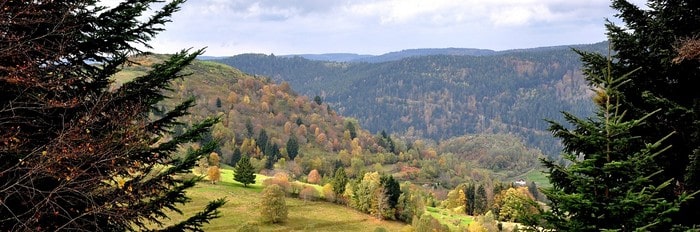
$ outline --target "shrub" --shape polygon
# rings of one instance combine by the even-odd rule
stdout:
[[[285,194],[280,186],[273,184],[265,188],[262,193],[263,194],[261,202],[261,213],[262,221],[265,222],[276,223],[286,221],[288,214],[288,210],[286,204],[285,198]]]
[[[312,186],[306,186],[299,194],[299,198],[300,198],[304,200],[312,200],[312,201],[317,199],[319,195],[318,191]]]

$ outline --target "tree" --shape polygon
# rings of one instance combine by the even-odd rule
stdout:
[[[528,186],[527,185],[528,190],[535,200],[539,199],[539,191],[535,182],[533,181],[532,180]]]
[[[389,196],[387,193],[387,189],[382,186],[378,186],[380,187],[375,188],[371,193],[369,213],[379,219],[394,219],[395,215],[395,209],[390,206],[389,200]]]
[[[166,112],[150,115],[151,110],[158,109],[171,80],[183,77],[181,71],[203,51],[183,51],[169,57],[161,63],[152,65],[146,73],[120,86],[112,85],[111,77],[135,55],[144,54],[137,48],[146,46],[184,1],[178,0],[168,2],[151,12],[153,0],[138,0],[123,2],[112,8],[99,7],[94,0],[59,1],[39,0],[35,1],[3,1],[0,22],[0,139],[0,214],[0,231],[43,231],[74,230],[97,231],[106,229],[118,231],[158,229],[167,218],[166,211],[182,212],[175,205],[189,202],[185,190],[195,185],[196,180],[175,177],[189,172],[198,160],[215,149],[215,144],[209,143],[178,158],[172,155],[181,144],[195,141],[218,121],[211,118],[191,125],[190,129],[178,135],[169,132],[194,104],[194,99],[188,99]],[[201,232],[201,226],[219,215],[218,209],[226,201],[219,199],[208,204],[204,210],[182,221],[160,229],[172,231],[192,230]],[[140,17],[149,10],[150,18]]]
[[[220,166],[220,158],[218,154],[219,153],[213,152],[211,153],[210,153],[208,158],[209,166]]]
[[[314,169],[310,171],[307,178],[307,182],[312,184],[316,184],[320,183],[321,177],[319,173],[316,169]]]
[[[211,183],[214,184],[220,180],[220,170],[218,166],[210,166],[208,169],[207,176]]]
[[[605,229],[622,230],[642,230],[667,231],[671,229],[669,224],[672,213],[678,210],[681,203],[687,199],[688,195],[682,194],[670,201],[664,198],[663,191],[671,185],[670,178],[662,183],[655,183],[654,178],[664,172],[656,163],[655,158],[669,151],[669,146],[661,147],[671,135],[653,143],[646,143],[641,147],[637,147],[640,137],[634,135],[635,130],[658,111],[646,115],[641,118],[631,118],[619,104],[624,95],[617,89],[628,82],[627,75],[620,78],[611,78],[609,68],[601,77],[592,72],[588,72],[589,77],[598,93],[598,107],[596,115],[585,120],[564,112],[565,119],[572,125],[571,129],[551,120],[550,131],[561,140],[566,153],[564,157],[569,164],[560,164],[550,160],[544,160],[544,164],[548,171],[548,177],[553,187],[542,191],[551,202],[552,210],[544,215],[548,227],[566,231],[597,231]],[[634,151],[635,147],[640,150]]]
[[[317,105],[321,105],[322,103],[322,99],[321,97],[317,95],[318,96],[315,96],[313,100]]]
[[[222,102],[220,98],[218,96],[216,99],[215,105],[217,108],[221,108],[222,106]]]
[[[308,185],[307,185],[303,187],[303,188],[299,193],[299,198],[304,199],[302,200],[307,201],[311,200],[311,201],[315,200],[319,197],[319,193],[317,189],[315,187]]]
[[[534,200],[526,193],[528,193],[525,187],[521,187],[517,189],[515,188],[510,188],[503,192],[503,196],[500,202],[497,202],[500,206],[499,216],[500,220],[509,221],[517,221],[524,216],[530,214],[536,214],[537,209],[533,208],[529,202]]]
[[[287,220],[288,214],[288,210],[286,204],[285,198],[285,194],[281,187],[275,184],[267,186],[263,191],[262,196],[260,209],[262,220],[263,222],[276,223],[283,222]]]
[[[234,180],[244,184],[244,187],[247,187],[248,184],[254,184],[255,182],[255,178],[254,169],[250,162],[250,160],[249,156],[245,155],[243,155],[241,159],[238,162],[235,169]]]
[[[261,129],[261,130],[256,141],[258,146],[263,152],[263,154],[268,155],[270,154],[270,150],[268,145],[269,143],[269,139],[265,129]]]
[[[401,191],[399,183],[394,179],[392,175],[381,176],[380,182],[385,192],[384,194],[386,195],[389,208],[396,208],[398,201],[399,196],[400,198]]]
[[[239,147],[235,147],[233,151],[231,161],[231,165],[233,165],[235,166],[241,158],[242,157],[242,153],[240,148]]]
[[[465,194],[466,196],[466,204],[465,211],[466,209],[466,214],[470,215],[474,215],[476,203],[475,192],[475,184],[473,183],[469,183],[466,188]]]
[[[295,158],[298,154],[299,150],[299,145],[295,135],[291,135],[286,144],[286,150],[290,160],[294,160]]]
[[[474,213],[478,215],[485,214],[488,210],[488,201],[486,191],[484,186],[482,183],[477,189],[475,193],[475,200],[474,198],[475,203],[474,208]]]
[[[351,121],[347,121],[345,127],[346,130],[349,131],[351,140],[356,138],[357,137],[357,133],[355,125]]]
[[[700,190],[700,137],[698,133],[700,129],[700,92],[696,90],[695,84],[700,77],[700,60],[685,55],[679,41],[696,39],[700,28],[700,18],[696,17],[700,6],[700,2],[691,0],[664,1],[660,0],[651,0],[646,4],[649,8],[640,8],[624,0],[614,0],[611,7],[620,12],[616,15],[623,20],[624,25],[616,25],[611,22],[606,23],[607,33],[614,52],[610,76],[619,77],[629,73],[629,83],[618,88],[620,99],[619,104],[620,112],[627,112],[627,119],[638,119],[645,118],[646,123],[635,126],[630,133],[631,137],[640,137],[624,148],[624,153],[633,154],[645,149],[647,144],[654,144],[666,136],[672,134],[669,138],[665,139],[665,144],[672,145],[669,150],[656,156],[653,163],[649,164],[655,170],[664,170],[651,178],[653,185],[658,186],[672,179],[673,186],[663,189],[661,194],[669,202]],[[680,211],[672,216],[672,223],[688,227],[698,224],[700,199],[694,198],[683,204]],[[602,54],[582,53],[585,70],[601,77],[609,62]],[[594,83],[602,84],[590,75],[587,80]],[[660,109],[657,113],[649,114]]]
[[[201,175],[205,175],[207,172],[209,168],[209,163],[207,157],[202,157],[202,158],[198,160],[196,169],[199,173]],[[188,150],[190,150],[189,148]]]
[[[336,194],[335,193],[332,184],[328,183],[323,186],[321,193],[324,199],[329,202],[334,202]]]
[[[342,195],[345,191],[345,187],[348,181],[345,171],[343,167],[340,167],[335,171],[334,176],[332,182],[334,193],[338,196]]]

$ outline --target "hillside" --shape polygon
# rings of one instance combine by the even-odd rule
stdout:
[[[490,133],[514,134],[524,139],[528,145],[539,148],[552,157],[558,154],[560,147],[546,130],[547,124],[543,119],[561,120],[560,111],[567,111],[577,115],[588,115],[591,111],[590,92],[581,74],[579,56],[566,46],[505,51],[495,55],[481,56],[433,55],[411,57],[395,61],[376,63],[356,63],[313,61],[298,57],[277,57],[272,55],[248,54],[217,60],[251,74],[266,76],[276,81],[286,81],[296,90],[307,96],[321,96],[331,107],[341,114],[357,118],[364,127],[375,133],[383,130],[410,138],[427,138],[439,140],[467,134]],[[598,52],[608,47],[604,42],[599,44],[575,46],[581,50]]]
[[[170,97],[157,107],[155,114],[168,109],[185,99],[193,97],[198,102],[183,119],[184,124],[173,129],[176,134],[181,133],[191,122],[214,116],[222,119],[199,142],[180,147],[180,153],[208,141],[216,141],[221,147],[216,151],[224,168],[234,164],[243,156],[249,156],[255,172],[270,176],[279,174],[288,177],[290,182],[306,182],[318,184],[310,194],[331,201],[336,197],[337,203],[358,210],[353,211],[338,205],[291,200],[294,222],[281,227],[265,225],[266,230],[362,230],[365,226],[404,227],[401,223],[385,223],[367,218],[365,214],[373,213],[366,204],[383,178],[390,176],[396,180],[396,189],[407,199],[417,199],[402,204],[414,206],[416,211],[396,211],[397,215],[382,215],[386,219],[410,222],[416,214],[424,211],[423,206],[440,204],[452,189],[468,183],[477,183],[487,187],[486,194],[492,196],[499,193],[496,186],[504,186],[516,179],[539,170],[537,159],[544,156],[538,150],[529,148],[516,136],[504,134],[480,135],[467,135],[437,142],[421,139],[405,140],[384,132],[373,134],[363,129],[356,119],[342,117],[320,98],[310,99],[294,92],[286,82],[274,83],[269,78],[252,76],[226,65],[209,61],[195,61],[184,72],[192,75],[172,83],[172,91],[165,94]],[[231,170],[225,168],[221,171],[222,185],[213,185],[202,182],[188,194],[201,204],[217,196],[243,197],[249,200],[233,200],[224,209],[224,215],[233,215],[254,210],[249,203],[258,200],[253,192],[240,191],[240,186],[231,185]],[[146,72],[150,65],[165,59],[165,54],[131,58],[137,65],[126,66],[113,80],[118,85]],[[321,194],[340,168],[346,173],[349,188],[341,194],[328,197]],[[300,215],[299,210],[324,211],[315,207],[323,207],[325,214],[339,216],[326,218],[323,222],[315,223],[306,215]],[[236,224],[257,219],[253,217],[215,222],[209,229],[231,229],[231,220]],[[292,184],[286,191],[291,197],[304,197],[308,194],[299,192],[302,188]],[[205,174],[206,166],[200,162],[193,172]],[[298,145],[298,150],[290,145],[293,139]],[[314,225],[308,228],[301,225]]]
[[[531,149],[525,149],[521,139],[511,135],[485,136],[484,146],[474,146],[457,151],[442,149],[436,143],[419,139],[406,141],[390,134],[372,133],[363,129],[363,124],[352,118],[344,118],[326,103],[313,101],[305,96],[295,93],[287,83],[273,83],[270,79],[250,76],[226,65],[209,61],[195,61],[186,71],[193,75],[173,83],[173,92],[160,108],[166,109],[189,97],[196,97],[197,104],[185,118],[186,122],[200,120],[209,116],[218,116],[222,119],[202,141],[216,140],[221,145],[218,151],[224,163],[233,164],[243,155],[250,155],[258,171],[273,169],[288,172],[294,177],[303,177],[313,169],[317,169],[321,175],[331,175],[338,166],[346,167],[349,176],[354,177],[368,171],[379,171],[390,174],[395,174],[398,178],[422,183],[439,182],[448,187],[471,179],[475,176],[501,179],[521,175],[538,166],[536,159],[542,153]],[[144,72],[149,64],[161,59],[163,55],[133,58],[140,65],[126,67],[115,79],[118,84]],[[287,150],[287,144],[292,137],[299,143],[299,153],[295,157]],[[507,161],[521,164],[515,168],[509,164],[500,165],[511,169],[500,168],[492,158],[504,159],[504,154],[508,156]],[[495,153],[491,144],[498,144],[499,149],[519,152]],[[461,153],[484,154],[480,157],[463,157]],[[261,131],[265,131],[266,143],[260,141]],[[176,133],[184,129],[180,126],[175,128]],[[451,143],[447,141],[440,146]]]

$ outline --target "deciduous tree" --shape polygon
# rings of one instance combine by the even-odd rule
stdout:
[[[310,171],[307,178],[307,182],[312,184],[316,184],[320,183],[321,177],[319,173],[316,169],[314,169]]]
[[[260,208],[261,212],[261,217],[263,222],[276,223],[283,222],[287,220],[288,214],[288,210],[286,205],[285,194],[281,187],[277,185],[273,184],[268,186],[264,189],[262,193],[261,206]]]

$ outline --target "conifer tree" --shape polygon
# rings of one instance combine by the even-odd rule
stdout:
[[[338,196],[342,195],[345,191],[346,184],[348,183],[348,179],[345,172],[343,167],[340,167],[335,171],[332,183],[334,192]]]
[[[299,145],[295,135],[291,135],[286,144],[286,149],[288,156],[290,160],[294,160],[298,154],[299,150]]]
[[[479,185],[475,193],[475,197],[474,199],[475,203],[474,208],[474,212],[476,215],[480,215],[485,213],[487,212],[488,204],[487,196],[486,191],[484,185]]]
[[[620,107],[627,112],[629,118],[641,118],[658,109],[662,109],[646,119],[647,123],[635,127],[631,135],[641,138],[626,148],[628,153],[639,151],[647,143],[654,143],[669,134],[675,133],[666,140],[666,144],[673,145],[668,151],[657,156],[652,164],[663,171],[651,179],[657,186],[673,178],[672,187],[666,188],[662,193],[665,199],[672,201],[684,194],[689,194],[700,190],[700,165],[697,165],[700,159],[700,94],[697,90],[697,84],[700,77],[700,60],[692,58],[678,48],[684,47],[678,41],[690,41],[700,35],[700,1],[692,0],[651,0],[646,3],[647,8],[642,8],[623,0],[612,0],[612,7],[619,12],[617,16],[624,21],[623,26],[607,22],[608,37],[614,51],[611,74],[618,77],[635,69],[640,69],[630,74],[629,83],[620,87],[619,91],[621,95]],[[700,199],[696,198],[690,200],[683,205],[680,212],[673,216],[674,224],[679,224],[689,227],[700,224]],[[591,53],[582,53],[585,69],[600,76],[608,62],[603,55]]]
[[[248,184],[254,184],[255,182],[255,172],[253,167],[250,162],[250,159],[248,155],[243,155],[239,161],[237,163],[235,169],[234,180],[244,184],[244,187],[247,187]]]
[[[385,190],[385,194],[387,197],[388,203],[390,208],[396,208],[397,202],[398,204],[398,199],[401,195],[401,191],[399,183],[394,179],[392,175],[381,176],[380,182],[383,187]]]
[[[182,159],[171,156],[180,144],[197,141],[218,120],[208,119],[193,125],[181,134],[171,134],[170,130],[177,124],[176,118],[185,115],[195,100],[190,99],[165,112],[149,114],[163,98],[171,80],[185,76],[180,71],[203,51],[182,51],[153,66],[147,73],[119,86],[112,85],[110,78],[133,56],[143,54],[137,47],[146,46],[184,1],[174,0],[151,12],[150,7],[158,0],[137,0],[125,1],[112,8],[101,7],[93,0],[56,1],[50,0],[3,1],[0,22],[0,179],[0,231],[47,231],[70,230],[95,231],[109,230],[118,231],[161,229],[171,231],[200,230],[203,224],[218,216],[217,208],[224,204],[224,200],[213,201],[202,211],[174,225],[164,225],[168,211],[180,212],[175,205],[190,201],[184,192],[196,183],[195,179],[175,178],[190,171],[198,160],[215,149],[215,144],[206,144],[199,149],[189,150]],[[150,17],[141,17],[149,11]]]
[[[242,156],[241,149],[239,147],[235,147],[233,151],[231,161],[231,165],[233,165],[235,166],[241,158]]]
[[[632,151],[634,144],[638,144],[640,138],[633,136],[633,130],[645,123],[645,119],[652,117],[653,113],[640,118],[630,118],[619,105],[621,94],[617,89],[627,83],[626,75],[620,78],[613,78],[605,72],[606,76],[600,77],[588,72],[589,79],[593,80],[599,96],[598,109],[594,117],[583,119],[564,112],[565,119],[574,127],[570,129],[558,123],[550,121],[551,125],[550,130],[556,137],[560,138],[564,146],[564,158],[569,161],[570,165],[563,165],[548,160],[543,163],[549,171],[548,177],[553,186],[543,192],[551,202],[552,210],[543,216],[547,223],[544,227],[550,227],[562,231],[598,231],[608,229],[613,230],[630,231],[640,229],[644,230],[665,231],[671,230],[668,224],[671,214],[679,209],[679,204],[688,198],[687,194],[670,201],[663,198],[663,189],[670,188],[671,180],[658,184],[651,180],[665,171],[654,164],[656,157],[667,152],[668,146],[663,144],[670,135],[654,143],[647,143],[637,151]]]
[[[473,183],[469,183],[466,188],[465,192],[466,200],[465,210],[467,215],[474,215],[476,203],[475,190],[475,184]]]

